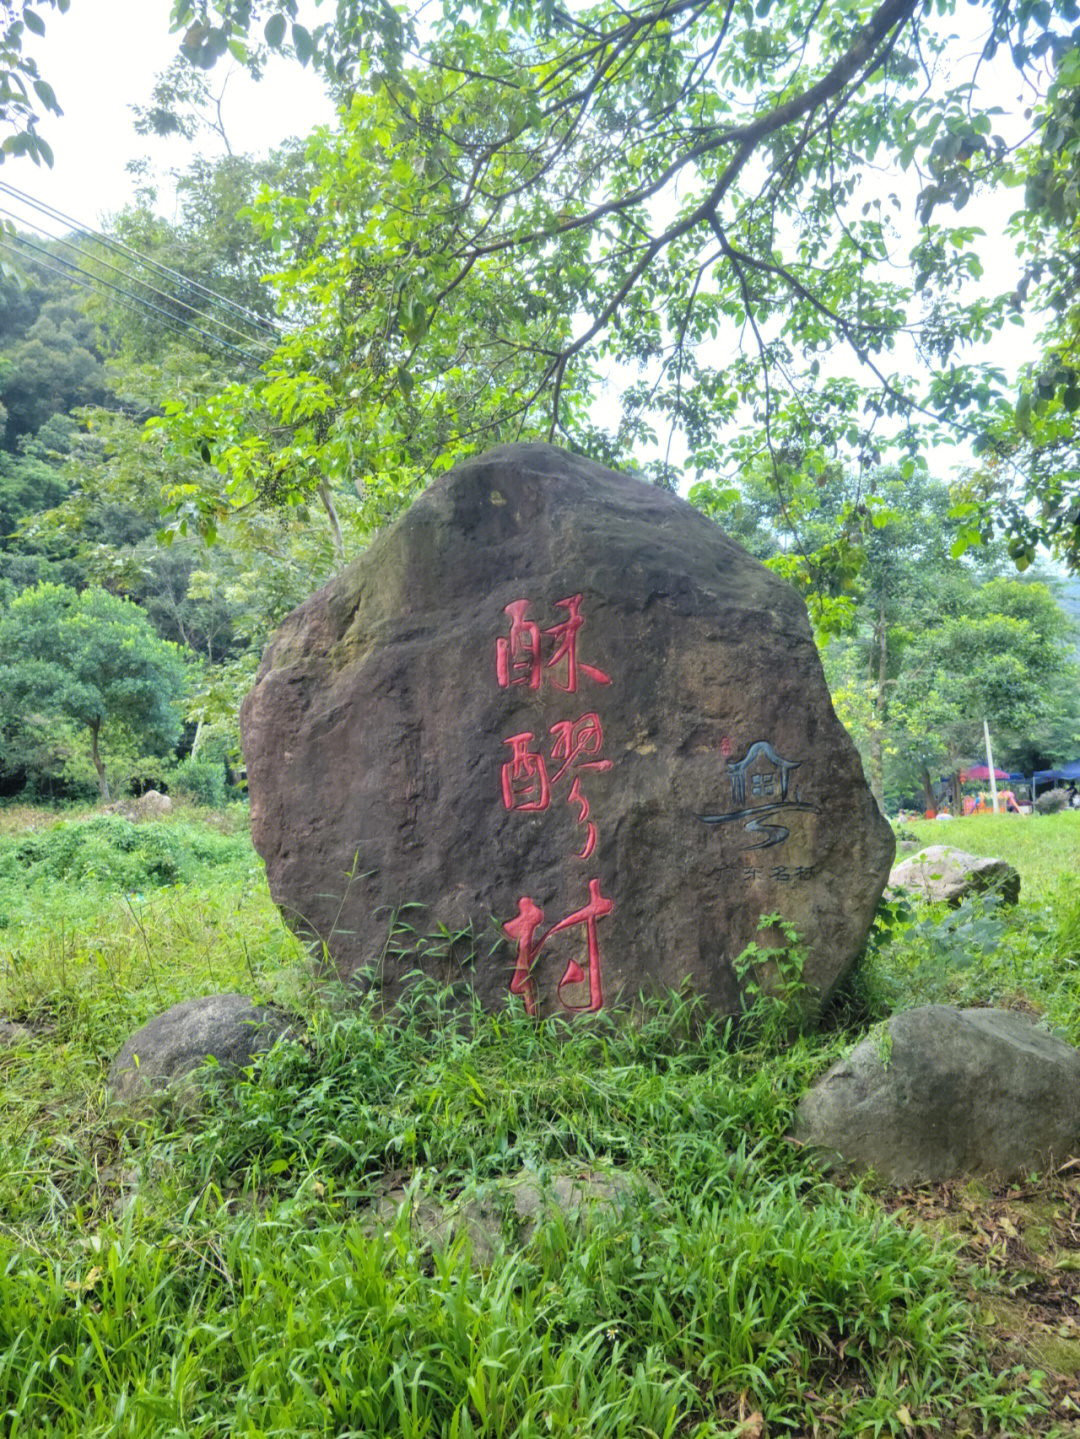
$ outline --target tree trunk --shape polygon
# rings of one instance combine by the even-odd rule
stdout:
[[[345,559],[343,539],[339,518],[333,500],[329,485],[325,479],[319,482],[318,494],[328,517],[334,554],[339,563],[344,563]]]
[[[927,811],[934,811],[936,814],[936,802],[934,794],[933,783],[928,770],[925,766],[922,771],[922,780]]]
[[[196,758],[201,741],[204,727],[204,720],[201,716],[198,721],[190,753],[192,761]]]
[[[887,646],[887,634],[885,618],[885,593],[883,588],[880,599],[879,612],[875,636],[878,648],[878,670],[873,722],[870,733],[870,780],[871,790],[881,812],[885,812],[883,780],[883,732],[886,716]]]
[[[100,718],[89,723],[92,739],[92,759],[97,772],[100,790],[103,800],[107,803],[111,798],[107,779],[105,766],[100,755],[99,746]]]

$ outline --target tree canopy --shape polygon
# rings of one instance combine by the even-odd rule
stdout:
[[[102,733],[124,734],[144,752],[167,749],[178,737],[183,719],[178,706],[186,682],[185,664],[177,647],[160,639],[139,607],[94,586],[81,592],[63,586],[44,584],[19,594],[0,614],[0,719],[10,732],[34,726],[38,715],[57,715],[86,730],[102,797],[110,799],[106,765],[101,750]]]
[[[735,471],[764,456],[779,487],[793,474],[819,474],[831,460],[873,465],[892,448],[914,455],[930,425],[967,436],[982,459],[970,536],[1005,527],[1021,567],[1045,539],[1073,564],[1080,555],[1080,479],[1073,443],[1080,374],[1074,363],[1080,10],[1074,0],[1026,0],[973,7],[978,38],[962,37],[951,1],[887,0],[875,7],[787,0],[648,0],[574,8],[493,3],[446,5],[420,29],[383,6],[343,0],[319,27],[305,29],[288,0],[254,9],[246,0],[174,0],[185,53],[205,67],[227,51],[257,67],[267,49],[290,48],[300,62],[320,65],[345,102],[341,132],[312,141],[315,183],[307,195],[268,197],[259,215],[289,262],[278,282],[291,333],[264,375],[195,416],[188,431],[226,477],[218,508],[316,487],[350,467],[367,485],[416,483],[416,455],[426,467],[501,435],[545,433],[624,460],[661,422],[673,428],[694,472]],[[1014,227],[1018,262],[998,294],[970,289],[982,272],[979,230],[958,213],[986,186],[1025,188]],[[1027,373],[972,360],[971,348],[1033,323],[1044,326],[1043,359]],[[1030,99],[1027,137],[1002,132],[998,78],[979,84],[1002,59]],[[589,407],[601,375],[628,375],[617,418],[602,435]],[[671,483],[671,446],[653,473]]]

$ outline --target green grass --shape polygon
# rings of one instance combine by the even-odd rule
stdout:
[[[1046,1016],[1054,1029],[1080,1045],[1080,813],[1073,811],[1047,816],[972,816],[947,822],[922,821],[904,826],[924,844],[947,844],[980,855],[1007,859],[1021,874],[1020,903],[1011,911],[989,899],[966,902],[957,911],[925,911],[866,967],[878,1003],[889,1009],[934,1002],[964,1004],[985,1002],[1029,1006]]]
[[[0,866],[7,923],[0,931],[0,1016],[39,1026],[35,1039],[0,1053],[0,1432],[7,1436],[508,1436],[824,1436],[1051,1433],[1054,1421],[1040,1376],[987,1349],[971,1325],[971,1295],[991,1282],[946,1239],[888,1215],[875,1194],[829,1184],[786,1137],[797,1097],[871,1016],[890,1006],[987,987],[1053,1010],[1080,999],[1065,970],[1080,963],[1080,917],[1061,859],[1076,840],[1069,815],[1014,823],[1024,850],[1025,902],[1013,917],[987,907],[961,916],[982,949],[973,975],[954,934],[934,945],[942,916],[919,915],[880,934],[827,1032],[778,1047],[733,1041],[727,1026],[677,998],[638,1013],[635,1023],[535,1024],[519,1011],[461,1016],[438,991],[419,987],[397,1028],[313,988],[297,944],[280,925],[243,828],[189,809],[158,826],[0,813]],[[297,1007],[310,1022],[306,1039],[282,1043],[249,1073],[208,1086],[197,1114],[167,1099],[123,1118],[104,1107],[103,1075],[122,1039],[145,1018],[184,996],[236,988]],[[612,1167],[641,1180],[639,1199],[584,1226],[554,1212],[486,1265],[472,1264],[467,1234],[440,1251],[425,1250],[403,1214],[389,1228],[371,1223],[368,1206],[394,1184],[445,1202],[522,1171],[579,1173]]]
[[[948,844],[974,854],[1004,858],[1020,872],[1023,892],[1037,899],[1056,886],[1062,877],[1080,875],[1080,811],[1071,811],[1048,816],[1040,815],[991,814],[960,817],[945,822],[920,820],[906,823],[903,831],[913,833],[923,845]]]

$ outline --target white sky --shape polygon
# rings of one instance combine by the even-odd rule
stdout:
[[[147,156],[162,170],[185,167],[193,153],[185,142],[136,135],[130,104],[148,105],[155,79],[178,54],[180,37],[169,32],[169,0],[72,0],[67,15],[41,8],[47,34],[28,47],[43,77],[53,86],[64,115],[43,117],[38,131],[54,150],[54,168],[36,167],[28,160],[8,161],[0,170],[0,178],[95,229],[104,216],[119,210],[132,199],[133,183],[124,166],[131,159]],[[230,74],[221,111],[233,151],[263,154],[289,136],[308,134],[316,125],[333,120],[333,109],[315,76],[295,63],[277,60],[258,85],[237,68]],[[217,90],[230,67],[222,60],[209,75]],[[211,139],[202,146],[208,154],[223,153],[220,143]]]
[[[20,159],[0,167],[0,178],[94,229],[133,198],[134,182],[124,167],[129,160],[147,156],[162,175],[190,164],[194,152],[186,142],[136,135],[131,104],[148,104],[154,81],[178,53],[179,37],[168,32],[169,0],[72,0],[68,14],[42,9],[47,35],[30,46],[42,74],[54,88],[65,115],[43,118],[39,131],[54,149],[55,163],[51,170]],[[289,136],[307,134],[316,125],[333,121],[333,110],[316,77],[292,61],[272,61],[262,82],[256,84],[241,70],[221,61],[209,75],[215,89],[228,77],[222,116],[234,151],[262,154]],[[981,225],[988,233],[980,248],[991,290],[1017,273],[1011,243],[1003,238],[1004,223],[1023,198],[1016,193],[977,198],[956,220]],[[1009,327],[984,357],[1003,359],[1009,369],[1033,353],[1033,336]],[[983,72],[1005,108],[1020,109],[1020,82],[1007,64],[997,73]],[[594,418],[612,425],[618,420],[614,393],[598,394]],[[955,47],[959,68],[967,72],[980,38],[972,30],[971,37]],[[940,473],[969,458],[964,449],[941,451],[933,462]],[[900,229],[913,237],[914,180],[899,181],[911,196],[911,214],[898,217]],[[854,360],[837,358],[830,367],[841,373],[858,371]],[[207,154],[222,154],[220,142],[209,136],[201,145]],[[960,5],[957,26],[971,26],[970,8]],[[17,204],[0,194],[0,205],[19,214]],[[882,193],[894,187],[896,179],[882,177]],[[25,210],[24,219],[41,224],[41,215]],[[685,451],[677,441],[671,457],[677,462]],[[663,453],[667,435],[661,430],[658,450]],[[167,185],[162,192],[165,212],[169,210]],[[982,354],[968,352],[962,359],[984,358]]]

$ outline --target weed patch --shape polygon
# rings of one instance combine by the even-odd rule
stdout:
[[[394,1028],[370,1004],[348,1007],[310,984],[306,959],[275,913],[246,837],[189,813],[153,827],[98,817],[0,834],[8,925],[0,933],[0,1016],[23,1021],[29,1034],[0,1054],[0,1428],[20,1436],[306,1435],[363,1436],[688,1436],[1049,1434],[1069,1417],[1068,1328],[1073,1207],[1047,1190],[1028,1217],[989,1191],[977,1201],[992,1218],[1003,1201],[1019,1238],[1000,1249],[1001,1219],[980,1226],[990,1245],[920,1196],[868,1192],[827,1183],[788,1136],[797,1098],[872,1016],[928,997],[1017,995],[1054,1015],[1074,1003],[1080,903],[1060,870],[1014,912],[983,904],[942,925],[934,913],[894,914],[830,1013],[831,1031],[807,1036],[769,1022],[774,1004],[737,1030],[679,999],[641,1009],[633,1019],[537,1024],[515,1006],[497,1015],[466,1011],[434,985],[419,984]],[[306,1014],[308,1032],[206,1090],[197,1117],[164,1103],[123,1124],[103,1104],[103,1072],[125,1036],[151,1014],[193,994],[233,989],[284,1002]],[[433,1248],[416,1237],[404,1209],[396,1222],[371,1223],[372,1204],[400,1186],[443,1206],[513,1175],[576,1175],[596,1168],[643,1185],[649,1201],[599,1212],[586,1227],[556,1210],[477,1264],[467,1230]],[[746,956],[766,994],[776,954]],[[1053,1344],[1024,1344],[1045,1309]],[[1054,1316],[1037,1284],[1066,1297]]]

